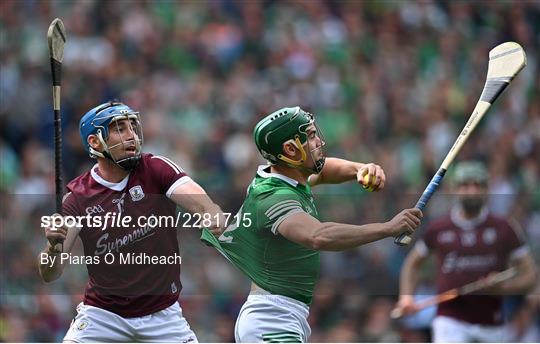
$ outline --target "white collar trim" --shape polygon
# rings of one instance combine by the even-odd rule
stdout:
[[[451,221],[457,226],[464,230],[471,230],[486,220],[489,212],[486,206],[483,207],[477,217],[471,219],[467,219],[463,216],[461,212],[462,210],[461,205],[457,204],[452,209],[450,215]]]
[[[261,165],[258,167],[257,174],[260,176],[264,178],[268,178],[272,177],[280,179],[286,182],[295,187],[298,185],[298,181],[295,180],[284,175],[278,173],[274,173],[266,172],[265,169],[270,167],[272,165]]]
[[[105,180],[97,173],[96,169],[98,168],[98,164],[96,164],[92,167],[91,171],[91,175],[94,180],[98,183],[106,187],[115,191],[120,191],[124,190],[127,185],[129,177],[129,173],[124,179],[117,183],[113,183]]]

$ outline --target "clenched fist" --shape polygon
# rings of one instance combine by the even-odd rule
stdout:
[[[411,209],[406,209],[397,214],[393,219],[387,222],[389,229],[389,236],[395,237],[403,233],[407,234],[411,234],[420,226],[421,220],[423,216],[422,211],[416,208],[409,208]]]
[[[53,246],[53,247],[57,244],[62,242],[66,239],[67,233],[67,227],[64,225],[65,226],[55,227],[54,228],[50,227],[45,228],[45,235],[51,246]],[[61,215],[56,213],[52,215],[53,219],[57,217],[61,217]]]
[[[371,163],[365,165],[357,171],[357,182],[363,186],[370,191],[378,191],[383,189],[386,181],[386,177],[383,169],[378,165]]]

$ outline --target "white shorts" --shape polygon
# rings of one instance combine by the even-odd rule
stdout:
[[[130,318],[124,318],[116,314],[100,308],[87,305],[80,303],[77,307],[77,315],[73,320],[68,331],[64,337],[64,341],[77,342],[165,342],[188,343],[197,343],[197,339],[183,315],[178,302],[165,309],[145,316]]]
[[[291,298],[279,295],[263,294],[250,294],[241,309],[235,327],[235,338],[236,342],[268,342],[272,343],[287,342],[307,342],[311,332],[307,319],[309,314],[309,309],[307,305]]]
[[[496,326],[492,326],[473,324],[449,317],[445,316],[437,316],[433,321],[432,326],[433,342],[437,343],[442,342],[451,342],[455,343],[472,342],[507,342],[506,329],[505,325]]]

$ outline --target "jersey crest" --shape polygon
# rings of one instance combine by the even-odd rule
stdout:
[[[132,201],[139,201],[143,199],[145,195],[141,186],[142,185],[137,185],[129,189],[129,191]]]

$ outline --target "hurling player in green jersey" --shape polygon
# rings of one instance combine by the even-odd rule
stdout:
[[[379,165],[358,163],[335,158],[326,158],[323,149],[325,143],[313,115],[297,107],[279,109],[261,120],[254,129],[254,140],[262,156],[269,161],[269,165],[260,167],[248,189],[248,194],[235,220],[218,239],[208,231],[203,231],[202,240],[218,249],[223,255],[252,280],[252,290],[238,317],[235,330],[236,342],[306,342],[311,332],[307,320],[315,284],[319,274],[319,250],[336,251],[345,250],[388,237],[394,237],[402,233],[411,233],[419,226],[422,213],[417,209],[405,209],[388,222],[357,225],[320,221],[310,188],[318,184],[356,181],[364,185],[364,175],[369,175],[370,182],[366,186],[378,190],[384,187],[385,175]]]

